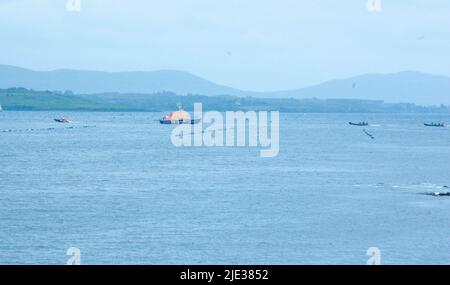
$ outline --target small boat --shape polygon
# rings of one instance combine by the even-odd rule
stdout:
[[[191,119],[191,118],[188,112],[184,111],[182,107],[180,107],[178,111],[172,112],[165,116],[161,119],[159,120],[160,124],[196,124],[200,122],[200,119]]]
[[[349,122],[349,125],[358,126],[368,126],[368,123],[366,122],[360,122],[356,123],[352,122]]]
[[[424,123],[425,126],[430,127],[443,127],[446,126],[442,123]]]
[[[450,192],[427,192],[422,194],[426,195],[435,196],[437,197],[442,196],[450,196]]]
[[[56,118],[53,120],[59,123],[71,123],[69,122],[71,121],[66,118]]]

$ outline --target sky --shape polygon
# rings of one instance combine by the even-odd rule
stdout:
[[[170,69],[186,71],[217,83],[245,90],[262,91],[286,90],[309,86],[332,79],[344,78],[367,73],[389,73],[410,70],[450,76],[450,0],[368,0],[380,2],[380,8],[375,4],[368,9],[366,0],[315,0],[311,1],[295,0],[92,0],[68,0],[80,2],[80,10],[76,5],[67,5],[67,0],[0,0],[0,64],[13,65],[37,70],[70,69],[113,71],[147,71]]]

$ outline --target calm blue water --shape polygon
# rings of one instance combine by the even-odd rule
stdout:
[[[450,121],[450,115],[298,114],[281,114],[280,153],[276,158],[259,158],[259,148],[175,148],[170,141],[171,126],[158,125],[155,121],[162,113],[109,113],[1,112],[0,117],[0,264],[65,264],[68,258],[65,251],[70,247],[80,248],[82,264],[209,264],[268,264],[366,264],[366,248],[374,246],[381,249],[381,263],[425,263],[450,264],[450,197],[434,197],[417,194],[429,191],[445,191],[444,185],[450,185],[450,128],[425,128],[421,123],[431,121]],[[360,128],[346,125],[351,121],[367,120],[373,125],[365,128],[376,137],[372,141]],[[52,119],[65,114],[75,121],[69,125],[53,123]]]

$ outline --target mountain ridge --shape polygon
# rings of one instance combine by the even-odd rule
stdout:
[[[450,77],[409,70],[395,73],[370,73],[346,78],[327,80],[322,83],[310,86],[288,90],[262,92],[242,90],[227,86],[218,84],[188,72],[178,70],[166,69],[151,71],[129,71],[117,72],[88,70],[58,69],[47,71],[38,71],[10,65],[0,65],[0,88],[22,87],[39,90],[71,91],[82,94],[111,93],[138,93],[147,94],[167,91],[183,95],[193,94],[210,95],[229,95],[241,97],[249,96],[263,98],[288,98],[303,99],[308,98],[331,99],[342,99],[381,100],[394,103],[408,102],[423,105],[438,105],[443,104],[450,105]]]

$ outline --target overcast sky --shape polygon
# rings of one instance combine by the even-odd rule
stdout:
[[[366,73],[384,73],[413,70],[450,76],[450,0],[381,0],[381,12],[371,12],[367,9],[366,0],[313,0],[309,1],[287,0],[81,0],[81,12],[67,11],[66,0],[0,0],[0,63],[41,70],[64,68],[121,71],[172,69],[187,71],[220,84],[248,90],[266,91],[303,87],[330,79],[343,78]]]

